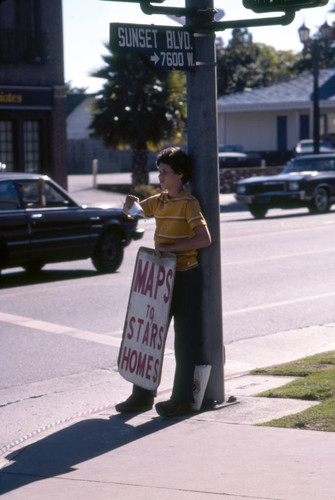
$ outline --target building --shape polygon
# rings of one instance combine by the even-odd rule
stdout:
[[[240,92],[223,96],[218,99],[218,145],[241,145],[245,151],[265,160],[268,165],[283,165],[292,155],[293,149],[299,140],[313,137],[313,75],[308,73],[265,87]],[[106,150],[101,140],[92,139],[89,125],[92,119],[92,105],[94,96],[76,95],[68,95],[67,102],[68,167],[70,173],[87,173],[92,171],[92,159],[99,159],[99,172],[127,171],[131,170],[131,157],[129,151]],[[320,71],[319,80],[320,114],[320,137],[329,139],[335,147],[335,68]],[[151,169],[154,160],[150,164]]]
[[[0,0],[0,162],[6,165],[7,171],[39,172],[51,175],[55,180],[65,187],[67,183],[66,156],[65,96],[63,50],[62,0]]]
[[[92,119],[94,99],[94,95],[86,94],[68,94],[66,101],[67,150],[67,162],[69,174],[85,174],[92,173],[93,161],[98,159],[98,173],[130,172],[132,168],[132,154],[129,148],[122,150],[106,148],[102,139],[93,138],[90,126]],[[155,168],[155,152],[148,151],[148,163],[150,171]]]
[[[260,152],[264,155],[271,153],[285,154],[291,152],[299,140],[313,137],[313,75],[307,73],[294,78],[265,87],[247,90],[233,94],[222,96],[218,101],[218,120],[219,126],[218,136],[219,144],[241,144],[247,152]],[[329,139],[335,146],[335,68],[320,71],[319,78],[320,128],[320,137]]]

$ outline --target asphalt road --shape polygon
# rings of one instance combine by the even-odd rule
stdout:
[[[152,246],[154,223],[149,220],[140,223],[145,227],[145,239],[133,243],[126,250],[124,262],[117,273],[109,275],[97,275],[90,261],[79,261],[46,266],[39,278],[28,278],[21,269],[9,270],[3,273],[0,294],[0,413],[2,424],[0,432],[0,450],[17,439],[26,437],[34,430],[39,431],[49,424],[79,413],[90,412],[96,407],[103,407],[117,401],[128,392],[128,383],[120,378],[116,368],[116,362],[136,254],[139,246]],[[243,339],[255,338],[315,325],[325,325],[334,322],[335,272],[335,211],[325,215],[309,216],[307,210],[287,211],[274,210],[262,221],[254,220],[247,211],[223,211],[221,215],[222,275],[224,333],[224,344],[231,345]],[[171,388],[173,336],[169,335],[167,345],[167,374],[162,378],[161,390]],[[86,198],[92,193],[84,188],[75,194]],[[240,355],[248,357],[248,351]]]

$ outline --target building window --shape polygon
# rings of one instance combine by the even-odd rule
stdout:
[[[14,171],[14,149],[13,126],[13,122],[8,120],[3,120],[5,121],[0,121],[0,162],[6,165],[6,171]]]
[[[40,129],[40,125],[38,121],[24,121],[24,158],[25,172],[35,173],[41,171],[41,152]]]
[[[17,62],[22,61],[34,63],[42,63],[45,59],[45,43],[46,45],[45,35],[42,31],[40,0],[15,0],[15,2],[0,2],[0,62]]]

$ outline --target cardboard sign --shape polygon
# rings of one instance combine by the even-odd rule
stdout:
[[[169,314],[175,274],[176,256],[170,253],[164,253],[160,259],[156,257],[154,250],[141,247],[138,252],[132,283],[121,345],[118,358],[118,368],[121,375],[127,380],[139,386],[149,390],[155,390],[160,383],[166,337],[169,321]]]

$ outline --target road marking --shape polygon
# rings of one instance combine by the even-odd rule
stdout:
[[[224,312],[224,317],[253,312],[277,307],[281,307],[289,305],[322,299],[325,298],[330,298],[335,296],[335,292],[330,292],[332,293],[328,293],[311,296],[299,298],[293,300],[283,301],[266,304],[264,304],[257,306],[243,308],[236,310]]]
[[[0,322],[11,324],[45,332],[66,335],[78,339],[119,348],[122,340],[123,331],[116,331],[109,334],[102,334],[73,328],[66,326],[34,319],[27,317],[5,313],[0,312]],[[165,349],[165,356],[170,356],[175,352],[169,349]]]
[[[119,348],[121,343],[122,337],[122,331],[119,332],[120,336],[119,337],[110,335],[102,334],[86,331],[77,331],[71,336],[78,339],[79,339],[106,345]],[[115,336],[115,331],[114,334]]]
[[[52,333],[66,335],[79,339],[94,342],[119,348],[121,341],[122,331],[114,332],[110,335],[97,333],[81,330],[66,326],[39,320],[35,320],[27,317],[9,314],[0,312],[0,322],[3,322],[36,330]]]
[[[273,231],[243,234],[232,236],[226,236],[223,234],[221,235],[224,242],[225,241],[238,240],[252,238],[267,238],[270,236],[275,236],[279,237],[284,234],[295,233],[309,231],[316,231],[325,230],[329,231],[329,227],[325,227],[334,222],[326,222],[328,223],[323,222],[322,225],[317,226],[313,227],[312,226],[300,227],[296,227],[290,228],[280,227],[275,231]]]
[[[233,265],[248,264],[253,263],[259,261],[269,261],[281,259],[287,259],[312,255],[319,254],[330,253],[334,254],[334,248],[328,248],[330,249],[315,250],[303,252],[291,253],[292,254],[273,255],[265,257],[255,258],[256,259],[251,258],[243,260],[225,262],[223,258],[222,266],[227,266],[231,267]]]
[[[62,325],[58,325],[51,323],[39,320],[34,320],[28,317],[21,316],[4,313],[0,312],[0,321],[17,325],[18,326],[23,326],[29,328],[34,328],[32,329],[47,331],[53,333],[62,334],[67,333],[73,329]]]

